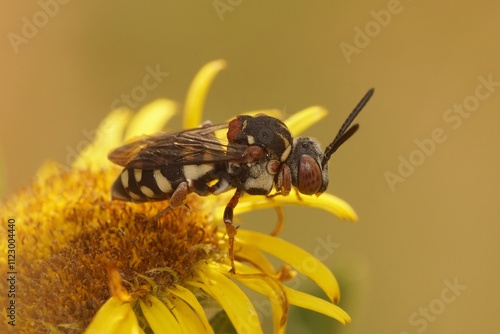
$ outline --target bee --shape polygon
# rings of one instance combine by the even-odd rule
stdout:
[[[311,137],[298,137],[294,139],[286,125],[279,119],[261,114],[255,116],[241,115],[226,123],[214,125],[208,122],[199,127],[174,133],[161,133],[145,137],[115,149],[107,156],[112,162],[125,168],[111,187],[112,199],[135,202],[144,202],[170,200],[169,206],[158,215],[183,205],[189,193],[195,193],[201,196],[216,195],[234,189],[234,194],[226,206],[223,217],[228,237],[231,273],[235,273],[234,258],[234,240],[236,229],[233,224],[233,212],[242,194],[272,196],[289,194],[293,185],[301,194],[312,195],[320,195],[328,187],[328,162],[332,154],[349,138],[358,130],[358,124],[350,125],[374,93],[371,88],[350,114],[340,129],[332,143],[323,152],[318,142]],[[215,133],[221,130],[227,131],[227,140],[221,140]]]
[[[327,188],[329,183],[328,168],[328,163],[333,153],[359,129],[359,124],[351,125],[354,120],[370,99],[374,92],[373,87],[364,96],[349,115],[342,125],[333,141],[329,144],[323,152],[319,143],[316,139],[309,137],[298,137],[294,139],[292,151],[287,160],[281,167],[276,179],[276,183],[277,193],[285,196],[289,194],[292,186],[296,188],[300,193],[308,195],[321,195]]]

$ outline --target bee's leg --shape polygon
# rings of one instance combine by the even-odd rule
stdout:
[[[171,197],[170,200],[169,206],[155,215],[155,218],[160,218],[172,210],[177,208],[183,205],[189,192],[189,190],[188,181],[184,181],[179,184],[174,192]]]
[[[174,192],[171,197],[170,202],[170,208],[174,209],[184,204],[184,203],[189,192],[189,188],[188,183],[190,181],[184,181],[179,184]]]
[[[214,194],[212,195],[217,195],[226,191],[227,191],[232,188],[232,187],[229,181],[229,177],[226,175],[220,175],[222,176],[218,177],[218,181],[213,185],[209,187],[209,193]]]
[[[229,255],[230,259],[231,267],[230,273],[235,274],[234,255],[234,238],[237,233],[237,228],[233,224],[233,213],[234,209],[238,203],[239,199],[241,195],[241,189],[236,189],[235,193],[227,205],[224,212],[224,222],[226,226],[226,231],[228,236],[229,250]]]
[[[275,177],[275,186],[277,191],[275,194],[269,195],[267,197],[271,198],[278,195],[288,196],[291,190],[292,186],[292,177],[290,169],[286,164],[283,164],[280,168],[278,172]]]

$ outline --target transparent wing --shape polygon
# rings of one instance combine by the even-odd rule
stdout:
[[[229,124],[225,123],[224,124],[212,125],[204,127],[186,130],[175,133],[159,133],[155,135],[148,136],[120,147],[111,152],[108,157],[112,162],[125,167],[143,169],[154,169],[167,166],[195,165],[207,163],[230,162],[243,162],[246,145],[233,144],[216,137],[216,131],[226,129]]]

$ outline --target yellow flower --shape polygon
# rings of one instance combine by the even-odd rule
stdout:
[[[239,229],[236,237],[235,260],[237,274],[231,274],[225,231],[219,228],[224,208],[232,193],[203,197],[192,194],[187,197],[187,207],[178,208],[157,219],[154,215],[166,207],[164,202],[137,204],[110,200],[110,186],[120,170],[106,159],[107,153],[132,137],[160,131],[175,112],[177,104],[168,100],[158,100],[146,106],[135,115],[125,109],[114,110],[100,125],[94,142],[85,149],[69,169],[50,162],[41,168],[33,184],[2,203],[0,209],[2,236],[7,234],[6,222],[14,222],[15,235],[10,239],[0,238],[0,248],[4,253],[0,258],[1,266],[14,273],[14,284],[1,280],[0,287],[3,292],[14,289],[15,297],[1,296],[1,306],[14,302],[14,316],[5,319],[0,326],[2,333],[11,328],[8,321],[14,321],[17,331],[31,332],[144,333],[212,333],[218,328],[215,319],[221,314],[230,321],[238,333],[262,333],[257,310],[241,287],[245,286],[267,297],[271,305],[275,333],[284,333],[290,304],[312,310],[336,319],[343,324],[350,321],[349,315],[335,304],[341,297],[337,281],[328,268],[306,251],[277,237],[282,224],[270,235]],[[281,205],[293,204],[321,208],[349,221],[358,219],[351,207],[339,198],[326,193],[319,197],[298,196],[292,192],[288,197],[243,196],[235,211],[235,215],[256,209],[275,208],[281,218]],[[214,77],[226,64],[222,61],[215,61],[205,66],[194,80],[187,97],[184,127],[194,127],[200,124],[204,99]],[[285,121],[295,135],[323,117],[327,112],[320,107],[311,107],[294,115]],[[326,293],[327,301],[287,287],[284,283],[293,276],[298,271],[316,283]],[[210,309],[203,306],[208,297],[223,309],[209,321]],[[282,268],[276,269],[265,255],[272,255],[283,262]],[[10,262],[7,252],[10,248],[15,251],[15,260]],[[275,110],[258,111],[275,115]]]

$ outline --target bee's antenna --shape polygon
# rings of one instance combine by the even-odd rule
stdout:
[[[324,167],[328,162],[332,154],[348,139],[358,130],[360,124],[355,124],[351,127],[349,127],[353,121],[373,95],[374,91],[374,88],[371,88],[364,96],[344,122],[334,140],[328,146],[325,150],[324,155],[322,162],[322,167]]]

